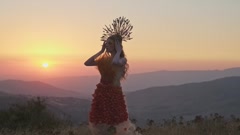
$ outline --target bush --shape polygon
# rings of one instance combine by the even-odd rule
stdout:
[[[12,105],[9,109],[4,111],[0,111],[0,131],[1,129],[18,130],[48,130],[56,128],[62,125],[63,125],[63,121],[56,117],[50,112],[48,111],[46,106],[45,101],[37,97],[37,99],[32,99],[28,101],[24,104],[16,104]]]

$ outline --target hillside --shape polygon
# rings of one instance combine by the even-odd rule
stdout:
[[[5,81],[0,81],[0,92],[2,92],[17,95],[24,95],[39,96],[58,97],[81,97],[81,94],[77,92],[69,91],[71,90],[66,90],[59,88],[53,86],[42,82],[36,81],[31,81],[13,80],[3,80]]]
[[[126,96],[128,111],[130,115],[130,118],[134,118],[138,120],[138,123],[143,124],[145,123],[147,119],[153,119],[156,121],[160,121],[163,119],[171,118],[174,116],[182,116],[186,119],[192,119],[197,115],[208,115],[212,113],[219,113],[220,115],[229,116],[233,114],[239,117],[240,111],[240,77],[228,77],[219,79],[214,80],[196,83],[191,83],[179,85],[164,86],[156,87],[151,87],[149,88],[127,93]],[[62,117],[68,116],[74,123],[85,122],[87,121],[89,111],[91,102],[90,100],[82,99],[71,97],[43,97],[46,99],[49,109],[57,114]],[[10,103],[21,101],[27,97],[19,96],[14,96],[11,97],[7,96],[0,96],[0,110],[7,103],[12,102]]]
[[[135,74],[131,74],[130,70],[126,80],[122,81],[122,85],[124,93],[125,92],[129,92],[155,86],[161,86],[178,85],[187,83],[198,82],[208,81],[220,78],[228,77],[233,76],[240,76],[240,68],[229,68],[231,69],[219,70],[197,70],[175,71],[160,71],[144,73]],[[96,84],[99,82],[100,76],[79,76],[75,77],[70,77],[54,78],[42,81],[54,86],[66,89],[75,91],[80,92],[84,95],[90,98],[96,87]]]
[[[229,77],[206,82],[196,83],[192,83],[180,85],[165,86],[159,87],[153,87],[129,93],[130,94],[126,95],[130,114],[137,119],[147,118],[160,120],[164,118],[170,118],[174,116],[183,116],[187,118],[191,118],[197,115],[206,115],[217,112],[221,114],[229,116],[232,114],[240,114],[240,81],[240,77]]]
[[[57,98],[52,97],[50,98],[45,98],[45,99],[47,103],[48,108],[53,112],[59,116],[62,117],[66,118],[72,121],[73,123],[78,124],[83,122],[87,122],[88,120],[88,113],[90,109],[90,107],[91,101],[89,100],[77,98],[69,97],[55,97]]]
[[[0,96],[5,96],[10,94],[5,93],[0,91]]]
[[[82,122],[86,122],[88,118],[87,115],[90,108],[90,102],[89,100],[71,97],[41,97],[42,100],[44,100],[47,106],[47,108],[57,116],[61,118],[71,120],[73,123],[78,124]],[[35,99],[37,98],[32,96],[16,95],[7,94],[4,96],[0,96],[0,110],[4,110],[9,108],[11,105],[16,104],[24,104],[29,100],[33,98]]]

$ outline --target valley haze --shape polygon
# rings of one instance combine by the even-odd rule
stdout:
[[[223,70],[195,70],[173,71],[160,71],[150,72],[135,74],[129,74],[126,79],[122,81],[122,85],[124,93],[125,92],[131,92],[155,86],[159,86],[178,85],[188,83],[197,82],[208,81],[220,78],[232,76],[240,76],[240,67],[234,67],[236,68],[231,68]],[[55,78],[44,80],[41,81],[44,82],[60,88],[61,88],[74,91],[81,93],[84,97],[86,97],[90,98],[96,87],[96,84],[99,83],[100,77],[101,76],[81,76],[77,77],[65,77]]]
[[[153,119],[156,121],[160,121],[163,119],[168,119],[174,116],[178,117],[183,116],[185,120],[191,119],[198,115],[206,116],[210,114],[217,113],[221,115],[228,116],[232,115],[239,116],[240,112],[239,106],[240,104],[240,76],[236,76],[232,77],[226,77],[208,81],[189,83],[179,85],[163,86],[151,87],[144,89],[125,93],[129,114],[130,118],[135,118],[141,126],[149,119]],[[78,123],[87,122],[88,115],[91,103],[91,99],[85,99],[77,97],[67,97],[69,96],[63,97],[66,93],[62,91],[58,93],[63,95],[59,97],[54,97],[47,95],[41,97],[46,101],[49,110],[50,110],[60,117],[68,117],[72,121],[77,124]],[[0,110],[8,108],[11,104],[16,103],[23,103],[32,98],[38,96],[39,93],[31,93],[32,95],[26,92],[24,94],[24,89],[18,89],[18,91],[14,91],[10,94],[5,91],[4,92],[0,91]],[[25,84],[32,83],[32,82],[17,81],[18,83]],[[13,80],[8,80],[8,84],[12,82],[12,84],[17,83]],[[45,83],[38,82],[38,85],[42,85],[45,86]],[[11,88],[11,85],[5,86],[5,89]],[[0,89],[3,85],[2,80],[0,83]],[[47,85],[47,87],[52,88],[52,85]],[[18,94],[23,91],[21,95]],[[40,94],[44,94],[45,90],[44,92]]]

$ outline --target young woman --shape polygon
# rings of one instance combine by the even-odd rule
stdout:
[[[93,96],[91,108],[89,115],[89,127],[93,135],[106,135],[110,134],[119,135],[134,135],[138,134],[135,130],[135,126],[131,123],[129,119],[124,97],[122,90],[120,80],[125,79],[128,68],[127,60],[123,50],[122,41],[131,39],[130,36],[132,27],[129,23],[128,19],[119,17],[112,23],[113,29],[111,26],[104,29],[107,34],[102,37],[103,43],[101,50],[97,53],[88,59],[84,64],[87,66],[97,66],[101,76],[100,83],[98,83]]]

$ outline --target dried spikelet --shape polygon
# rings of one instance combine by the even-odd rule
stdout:
[[[125,18],[126,17],[118,17],[120,18],[116,18],[111,25],[107,26],[106,24],[105,27],[103,29],[103,36],[101,38],[102,41],[106,41],[108,37],[112,36],[113,35],[118,34],[122,36],[122,40],[125,41],[133,39],[130,37],[132,32],[130,31],[134,28],[133,27],[130,23],[130,20]]]

